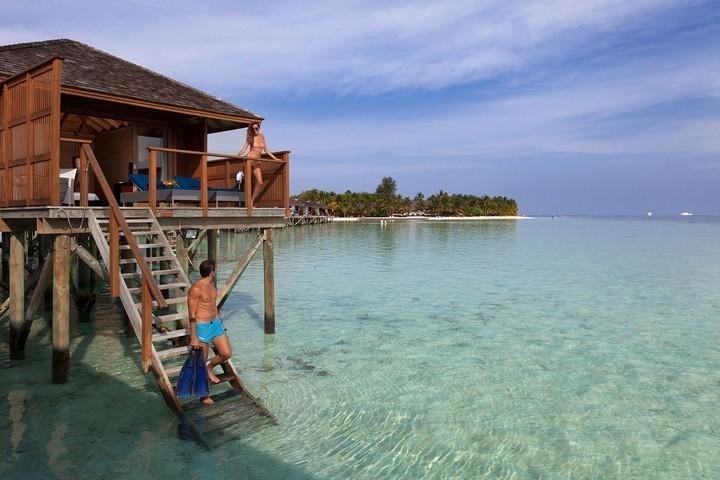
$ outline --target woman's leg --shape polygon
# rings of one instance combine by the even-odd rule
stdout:
[[[263,180],[262,172],[261,168],[257,166],[253,168],[253,176],[255,179],[255,185],[253,191],[253,206],[257,201],[262,191],[262,187],[264,183]]]

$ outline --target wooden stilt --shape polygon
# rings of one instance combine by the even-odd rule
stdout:
[[[210,229],[207,233],[207,246],[208,258],[216,261],[217,263],[218,239],[218,230],[214,229]],[[214,282],[217,287],[217,276],[214,276]]]
[[[19,232],[10,234],[9,243],[9,288],[10,310],[9,328],[10,358],[14,360],[19,360],[25,358],[25,343],[24,339],[28,336],[22,331],[25,321],[25,232]]]
[[[52,383],[66,383],[69,376],[69,346],[70,342],[69,329],[69,320],[70,316],[69,303],[69,270],[70,238],[66,235],[58,235],[55,239],[53,266],[53,306],[52,339],[53,352],[52,357]]]
[[[273,241],[273,229],[264,229],[264,236],[263,250],[264,270],[264,330],[266,334],[275,334],[275,315],[274,274]]]
[[[234,288],[237,282],[251,261],[264,239],[264,235],[260,234],[255,242],[245,253],[236,267],[222,286],[218,292],[217,304],[218,308],[222,308],[229,295]]]

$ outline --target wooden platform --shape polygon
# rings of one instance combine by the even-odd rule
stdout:
[[[272,228],[285,226],[285,210],[281,208],[253,208],[252,216],[248,216],[246,208],[228,207],[210,208],[206,217],[200,207],[158,207],[157,219],[163,230],[177,230],[182,228],[217,229],[248,228]],[[87,218],[87,210],[91,210],[97,218],[108,218],[110,209],[106,207],[15,207],[0,209],[0,232],[21,231],[36,231],[40,234],[56,234],[89,233]],[[145,216],[146,207],[137,207],[137,217]],[[127,218],[133,218],[132,209],[124,209]]]

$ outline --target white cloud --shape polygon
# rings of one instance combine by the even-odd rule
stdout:
[[[238,3],[174,2],[174,9],[151,2],[135,1],[129,9],[98,7],[97,3],[73,2],[73,16],[62,10],[68,5],[55,4],[59,14],[48,16],[47,6],[35,16],[47,23],[37,26],[37,34],[45,36],[72,36],[181,79],[234,95],[240,91],[307,90],[336,92],[380,92],[408,88],[440,88],[485,78],[563,55],[592,38],[630,24],[639,31],[652,12],[684,3],[670,0],[637,0],[630,2],[618,0],[549,0],[541,2],[489,0],[445,0],[428,2],[412,1],[395,2],[373,1],[274,2],[260,6]],[[26,15],[25,25],[32,21],[33,7],[25,6],[17,15]],[[0,29],[0,38],[11,36],[13,27],[6,25]]]
[[[268,118],[264,126],[272,148],[293,147],[295,156],[324,165],[334,165],[362,160],[363,167],[372,170],[391,162],[394,168],[405,168],[404,164],[415,164],[419,170],[426,158],[441,158],[445,165],[483,163],[510,155],[561,153],[592,154],[651,154],[656,152],[687,154],[720,153],[720,140],[717,117],[700,117],[666,114],[662,121],[641,113],[647,109],[695,98],[705,98],[711,115],[720,108],[714,97],[714,86],[720,79],[720,60],[708,49],[674,58],[669,57],[582,74],[571,79],[559,79],[537,91],[489,100],[468,99],[465,103],[439,109],[431,116],[381,117],[372,114],[349,117],[279,122]],[[229,134],[212,139],[219,149],[233,149],[242,141],[240,137]]]

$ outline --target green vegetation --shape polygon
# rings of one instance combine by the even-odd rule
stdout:
[[[500,196],[493,197],[456,194],[449,194],[441,190],[436,194],[426,198],[423,193],[419,193],[412,199],[397,194],[397,182],[391,177],[384,177],[376,189],[375,193],[347,191],[341,194],[314,189],[304,191],[296,197],[302,200],[318,202],[332,208],[337,216],[345,217],[364,216],[388,216],[421,211],[428,215],[449,216],[514,216],[518,214],[518,206],[516,200]]]

